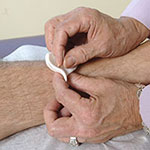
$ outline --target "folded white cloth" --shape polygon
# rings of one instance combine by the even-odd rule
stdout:
[[[0,142],[0,150],[70,150],[73,148],[68,144],[67,144],[60,142],[53,138],[48,135],[45,125],[40,126],[32,128],[21,132],[7,138],[1,141]],[[138,131],[122,136],[116,137],[105,143],[99,144],[83,144],[77,148],[74,149],[79,150],[129,150],[150,150],[150,136],[146,136],[142,129]],[[49,51],[44,47],[34,46],[26,45],[28,46],[23,46],[19,48],[14,52],[8,56],[3,59],[5,61],[23,61],[40,60],[44,60],[45,54]]]
[[[10,54],[2,59],[4,61],[24,61],[43,60],[45,59],[45,55],[49,52],[48,51],[46,47],[35,46],[31,45],[25,45],[20,47]]]

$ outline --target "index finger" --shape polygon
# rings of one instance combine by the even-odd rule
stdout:
[[[65,17],[67,17],[67,15],[59,15],[61,16],[57,16],[49,20],[45,23],[45,39],[46,45],[48,49],[48,50],[52,51],[53,50],[52,47],[54,38],[55,32],[56,27],[60,25],[59,24],[65,20]]]
[[[58,100],[54,99],[52,100],[48,103],[44,109],[44,119],[48,129],[49,131],[49,128],[52,124],[58,117],[58,110],[59,110],[61,106],[57,101]]]
[[[56,94],[57,100],[64,106],[73,114],[75,114],[79,116],[80,116],[81,109],[83,112],[85,108],[83,104],[85,104],[85,101],[86,99],[82,97],[77,93],[74,91],[70,89],[69,90],[69,85],[66,83],[61,75],[57,73],[55,73],[54,76],[53,80],[53,84]]]
[[[71,19],[66,20],[57,26],[56,30],[55,31],[54,39],[52,48],[56,57],[56,63],[59,67],[60,66],[63,64],[63,59],[65,52],[65,48],[67,44],[68,40],[68,38],[73,36],[77,33],[82,32],[87,32],[88,26],[87,24],[84,28],[83,20],[82,22],[80,18],[79,20],[79,16],[74,16],[76,17],[70,17]]]

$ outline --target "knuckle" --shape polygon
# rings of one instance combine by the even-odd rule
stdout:
[[[98,10],[90,8],[87,8],[83,10],[82,13],[83,15],[82,16],[83,24],[85,22],[89,24],[96,23],[94,22],[98,20],[96,19],[100,17],[100,12]]]
[[[79,51],[80,55],[82,58],[82,60],[87,61],[89,58],[88,54],[86,49],[82,46]]]
[[[75,11],[79,14],[81,15],[79,16],[83,22],[86,22],[90,21],[91,18],[89,14],[90,14],[92,9],[91,8],[83,7],[78,7]]]

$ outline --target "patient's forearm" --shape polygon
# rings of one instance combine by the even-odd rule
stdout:
[[[8,63],[4,62],[0,62],[0,139],[1,139],[19,131],[44,123],[43,118],[43,109],[48,101],[54,98],[54,93],[51,82],[52,78],[52,73],[46,66],[44,62],[12,62]],[[111,78],[124,80],[137,83],[137,82],[146,83],[150,83],[150,69],[149,71],[150,63],[150,41],[135,50],[124,56],[117,58],[98,60],[84,64],[79,67],[76,72],[77,72],[83,75],[94,76],[92,77],[101,76]]]
[[[53,95],[54,92],[51,85],[52,73],[45,65],[44,62],[16,62],[10,63],[0,62],[0,139],[1,139],[12,134],[30,127],[38,125],[43,123],[43,108],[46,104],[47,102],[53,98],[54,94]]]
[[[52,81],[52,77],[53,73],[46,66],[44,61],[33,61],[29,62],[0,62],[0,139],[4,139],[3,138],[20,131],[34,126],[39,125],[44,123],[43,116],[43,109],[47,103],[55,97],[54,92],[51,81]],[[83,75],[85,71],[90,73],[90,67],[89,69],[88,66],[84,69],[82,67],[82,73]],[[95,66],[94,64],[93,67]]]
[[[123,80],[134,83],[138,83],[149,84],[150,82],[150,42],[147,42],[145,43],[126,55],[120,57],[108,59],[102,59],[100,60],[98,59],[88,63],[83,66],[82,66],[77,70],[82,74],[92,76],[94,77],[99,76],[103,76],[109,78]]]

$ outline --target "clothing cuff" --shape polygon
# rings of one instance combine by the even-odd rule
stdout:
[[[150,9],[150,0],[133,0],[128,6],[122,14],[121,16],[124,16],[133,18],[137,20],[143,24],[149,29],[150,29],[150,19],[149,15],[150,15],[149,13]]]
[[[140,99],[140,103],[139,101],[140,107],[140,114],[144,124],[146,125],[146,127],[150,128],[150,85],[147,86],[143,89],[139,99]]]

